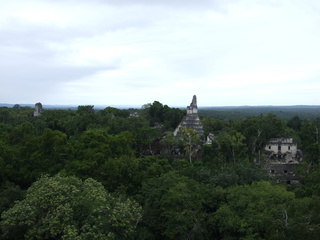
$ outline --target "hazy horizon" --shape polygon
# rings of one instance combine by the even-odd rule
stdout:
[[[191,102],[193,94],[198,96],[198,106],[289,105],[320,105],[319,91],[320,87],[320,1],[254,0],[167,0],[157,1],[135,0],[96,0],[92,1],[80,0],[55,1],[51,0],[12,0],[0,2],[1,55],[0,60],[0,102],[18,102],[78,105],[96,104],[123,105],[129,102],[139,106],[156,101],[172,106],[186,106]]]
[[[141,105],[119,104],[45,104],[41,103],[44,109],[45,108],[54,108],[59,107],[66,108],[70,107],[72,108],[76,108],[79,106],[88,105],[92,105],[96,108],[114,107],[117,108],[117,107],[124,108],[142,108],[144,104],[140,106]],[[215,105],[209,106],[198,106],[199,109],[208,108],[238,108],[253,107],[251,108],[258,107],[264,108],[271,107],[320,107],[320,105],[227,105],[223,106],[223,105],[219,106]],[[34,107],[35,105],[36,104],[28,103],[0,103],[0,107],[5,107],[7,106],[12,107],[17,104],[23,107],[26,106],[30,107]],[[173,108],[185,108],[189,105],[188,104],[184,106],[172,105],[165,104],[160,102],[161,104],[166,105]],[[153,102],[149,103],[152,104]]]

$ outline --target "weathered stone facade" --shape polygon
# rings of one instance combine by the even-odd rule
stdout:
[[[267,156],[268,159],[276,161],[283,163],[287,163],[298,162],[302,160],[302,155],[300,150],[298,150],[297,143],[293,142],[293,138],[271,138],[265,147],[265,152]]]
[[[35,104],[34,114],[33,115],[34,117],[39,116],[40,116],[43,110],[42,104],[39,102]]]
[[[295,172],[297,167],[299,166],[299,163],[276,163],[272,164],[272,162],[269,166],[269,172],[271,176],[275,177],[275,178],[278,182],[291,183],[299,183],[300,179],[300,176]]]
[[[299,182],[299,176],[295,172],[295,168],[297,168],[302,160],[302,153],[298,148],[297,143],[294,142],[292,138],[271,138],[265,147],[265,156],[267,163],[267,168],[269,169],[270,175],[274,176],[278,180],[276,181],[291,183]]]
[[[202,138],[204,133],[202,124],[201,123],[198,113],[197,100],[196,95],[194,95],[191,103],[190,106],[187,107],[187,114],[182,120],[174,132],[174,136],[178,135],[180,127],[186,127],[186,128],[195,130],[198,134],[200,138]]]

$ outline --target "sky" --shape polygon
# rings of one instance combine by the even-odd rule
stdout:
[[[198,106],[289,105],[320,105],[320,0],[107,0],[0,0],[0,103],[23,104],[40,102],[45,105],[61,104],[66,105],[131,105],[140,106],[158,101],[171,107],[190,105],[193,95],[197,95]]]

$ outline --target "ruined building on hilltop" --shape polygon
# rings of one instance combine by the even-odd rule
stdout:
[[[34,117],[39,116],[40,116],[43,110],[42,104],[39,102],[35,104],[34,114],[33,115]]]
[[[273,176],[279,181],[290,183],[293,182],[299,182],[299,176],[295,172],[295,168],[297,168],[299,164],[302,160],[302,152],[298,148],[297,143],[294,142],[292,138],[271,138],[265,147],[265,156],[270,173]]]
[[[301,160],[301,152],[297,147],[297,143],[294,142],[292,138],[271,138],[265,147],[265,151],[268,156],[269,159],[273,159],[283,163],[287,163],[300,162]]]
[[[187,107],[187,114],[182,120],[174,132],[174,136],[177,136],[179,133],[180,127],[186,127],[186,128],[195,130],[198,134],[200,139],[202,139],[204,134],[203,127],[200,121],[200,119],[198,113],[197,100],[196,95],[194,95],[191,103],[190,106]]]

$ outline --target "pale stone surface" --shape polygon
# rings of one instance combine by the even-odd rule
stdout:
[[[182,120],[174,132],[174,136],[178,135],[179,134],[179,130],[181,126],[186,127],[186,128],[195,130],[198,134],[200,138],[202,137],[204,133],[202,123],[201,125],[200,119],[198,113],[197,100],[196,95],[194,95],[191,103],[190,106],[187,107],[187,114]]]
[[[43,110],[42,104],[39,102],[35,104],[34,114],[33,115],[34,117],[39,116],[40,116]]]
[[[293,142],[293,138],[271,138],[265,147],[265,150],[267,154],[271,157],[271,156],[275,156],[277,159],[281,159],[282,161],[280,162],[288,163],[294,161],[295,163],[295,161],[299,162],[300,158],[300,151],[298,150],[297,143]]]
[[[269,170],[271,175],[275,177],[279,182],[296,183],[300,182],[299,175],[295,173],[295,169],[299,166],[299,164],[302,160],[302,152],[298,148],[297,143],[294,142],[292,138],[271,138],[265,147],[265,157],[267,165],[266,166]]]
[[[198,114],[197,101],[196,95],[194,95],[191,103],[190,106],[187,107],[187,114]]]

